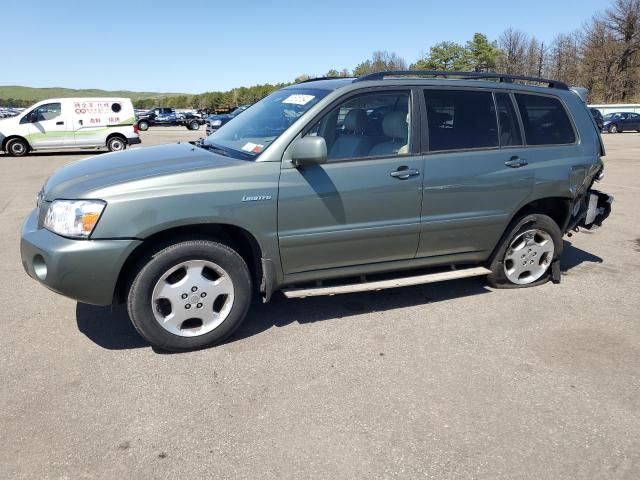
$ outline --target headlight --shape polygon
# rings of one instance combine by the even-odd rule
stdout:
[[[220,126],[222,125],[222,121],[220,120],[215,120],[211,122],[211,125],[214,126]]]
[[[44,222],[44,227],[53,232],[63,236],[75,238],[88,238],[91,234],[101,215],[106,203],[99,200],[56,200],[52,202],[47,211]]]

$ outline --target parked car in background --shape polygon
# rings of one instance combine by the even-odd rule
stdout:
[[[608,114],[603,117],[603,131],[606,131],[610,133],[617,133],[627,131],[640,131],[640,114],[628,112],[617,112]]]
[[[105,147],[112,151],[124,150],[129,145],[140,143],[132,102],[127,98],[60,98],[41,101],[14,117],[0,120],[0,148],[12,156],[22,156],[31,151],[77,148],[92,148]]]
[[[153,108],[138,116],[137,124],[140,131],[146,131],[151,126],[173,126],[182,125],[191,130],[198,130],[203,123],[202,119],[193,117],[187,119],[183,116],[179,118],[174,108],[162,107],[153,107]]]
[[[604,126],[604,121],[602,113],[597,109],[595,108],[589,108],[589,112],[590,111],[599,130],[600,131],[602,131]]]
[[[610,213],[612,197],[597,190],[594,182],[603,178],[604,145],[585,103],[562,82],[496,74],[462,72],[463,80],[432,78],[444,72],[379,72],[364,77],[308,81],[272,93],[203,141],[159,146],[88,159],[65,166],[47,179],[22,229],[21,261],[28,274],[49,288],[84,303],[107,305],[124,301],[136,330],[156,348],[179,351],[205,347],[224,341],[240,325],[258,292],[266,302],[276,290],[291,298],[367,291],[484,275],[491,286],[503,288],[531,287],[559,277],[564,233],[599,227]],[[518,297],[503,296],[517,313]],[[517,83],[518,79],[548,85],[544,87]]]
[[[10,118],[15,116],[19,114],[20,113],[18,110],[11,108],[4,107],[0,107],[0,118]]]
[[[185,126],[190,130],[198,130],[201,125],[205,124],[205,120],[202,116],[192,112],[176,112],[176,120],[177,124]]]
[[[236,108],[231,112],[226,114],[218,114],[210,115],[206,120],[206,131],[207,135],[210,135],[217,130],[222,126],[251,106],[249,105],[243,105]]]

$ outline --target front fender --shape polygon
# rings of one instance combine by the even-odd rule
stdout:
[[[90,197],[104,199],[108,203],[92,235],[94,239],[119,238],[145,239],[162,231],[192,225],[207,225],[223,224],[239,227],[251,233],[257,240],[264,254],[274,259],[278,258],[277,233],[277,196],[280,163],[271,162],[246,162],[246,168],[229,168],[222,172],[189,172],[160,179],[141,180],[134,185],[111,186],[102,191],[91,192]]]

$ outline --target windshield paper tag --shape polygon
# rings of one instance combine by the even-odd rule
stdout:
[[[251,143],[253,142],[247,142],[242,148],[242,150],[252,153],[259,153],[263,150],[264,146],[259,144]]]
[[[316,97],[312,95],[298,94],[293,94],[295,95],[291,95],[281,102],[284,104],[288,104],[305,105]]]

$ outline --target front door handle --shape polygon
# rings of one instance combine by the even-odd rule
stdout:
[[[407,167],[408,166],[402,166],[395,170],[390,172],[390,176],[401,180],[405,180],[413,176],[417,176],[420,174],[419,170]]]
[[[505,165],[512,168],[517,168],[522,167],[528,165],[528,162],[524,159],[523,159],[518,156],[512,156],[510,160],[505,162]]]
[[[56,125],[64,125],[64,122],[63,121],[60,121],[56,122]]]

